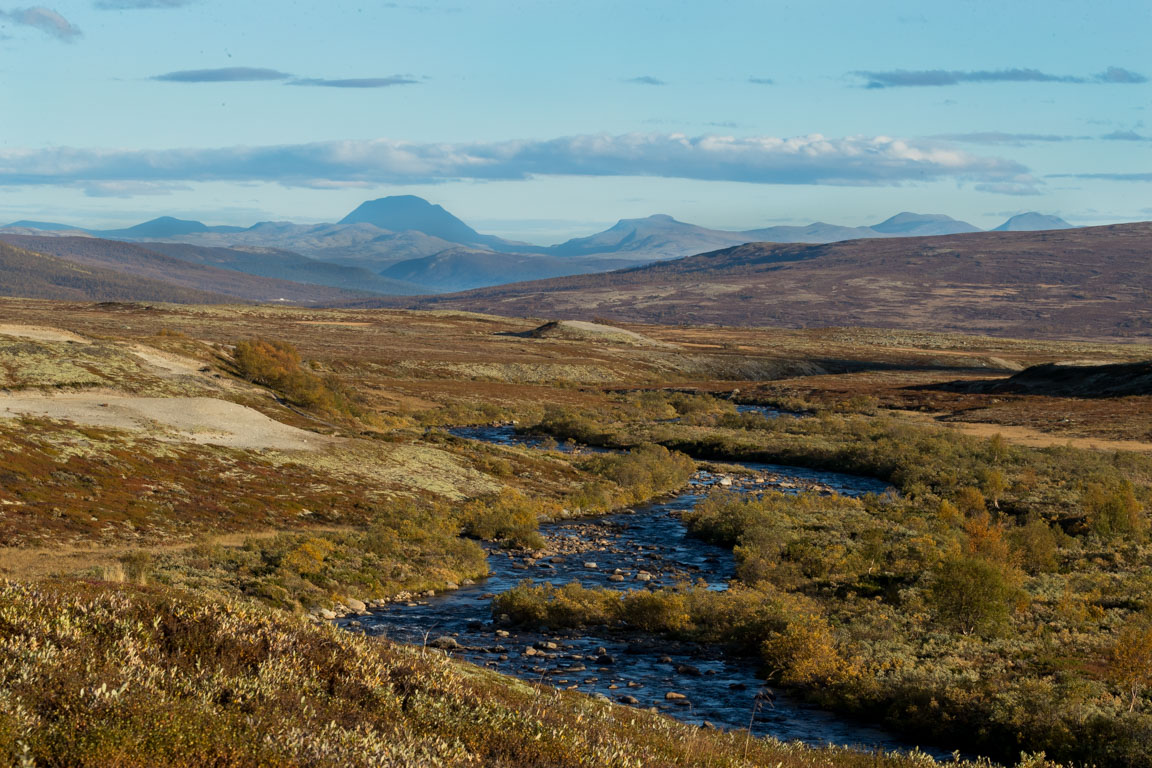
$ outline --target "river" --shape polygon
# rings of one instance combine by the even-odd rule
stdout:
[[[481,582],[432,597],[423,597],[338,621],[346,627],[406,643],[451,646],[453,655],[524,679],[601,696],[634,706],[654,707],[684,721],[726,728],[750,728],[754,734],[816,745],[837,744],[869,749],[910,750],[916,745],[878,727],[820,709],[763,682],[754,658],[727,655],[722,648],[620,635],[602,627],[576,631],[523,630],[492,621],[491,598],[524,580],[561,585],[575,580],[586,586],[616,589],[658,588],[685,581],[706,582],[710,589],[725,589],[735,570],[732,550],[690,537],[679,515],[699,502],[710,485],[724,485],[739,493],[771,489],[795,492],[806,489],[850,495],[885,492],[890,486],[874,479],[795,467],[742,463],[751,474],[727,475],[698,472],[688,490],[668,499],[604,517],[547,523],[540,528],[549,545],[546,557],[488,547],[490,576]],[[512,426],[454,428],[455,435],[497,444],[540,447],[540,438],[517,434]],[[919,744],[920,750],[944,759],[952,753]],[[589,451],[587,447],[562,444],[561,449]],[[667,692],[682,694],[684,699],[667,701]]]

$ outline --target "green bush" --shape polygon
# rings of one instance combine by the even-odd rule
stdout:
[[[500,492],[467,502],[460,509],[458,515],[466,535],[489,541],[500,541],[508,545],[529,548],[540,548],[544,543],[538,531],[540,519],[555,516],[559,511],[559,506],[553,502],[530,498],[515,489],[505,487]]]
[[[1125,537],[1137,541],[1142,541],[1147,534],[1147,521],[1143,513],[1143,506],[1136,498],[1132,484],[1126,480],[1109,487],[1099,482],[1087,483],[1081,495],[1081,505],[1093,531],[1102,537],[1109,538]]]
[[[1006,631],[1020,591],[1003,566],[979,557],[949,557],[934,570],[928,590],[929,601],[938,620],[946,626],[963,634],[998,635]]]

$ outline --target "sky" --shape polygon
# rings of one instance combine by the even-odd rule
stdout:
[[[661,213],[704,226],[737,229],[821,221],[864,226],[904,210],[948,214],[985,228],[1032,209],[1084,225],[1152,219],[1152,5],[1145,0],[904,2],[725,0],[471,0],[295,2],[291,0],[77,0],[36,7],[0,0],[0,224],[23,218],[96,227],[123,226],[164,214],[241,226],[263,220],[334,221],[365,200],[393,194],[417,194],[445,207],[481,231],[543,244],[590,233],[622,219]]]

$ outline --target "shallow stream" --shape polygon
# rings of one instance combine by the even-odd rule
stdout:
[[[655,707],[679,719],[724,728],[751,728],[752,733],[817,745],[834,744],[873,748],[910,750],[914,745],[875,726],[822,710],[763,683],[755,659],[726,655],[722,648],[616,634],[604,628],[569,631],[526,631],[492,621],[491,598],[525,580],[559,586],[576,580],[586,586],[624,590],[663,588],[683,581],[705,581],[710,589],[726,589],[735,569],[731,550],[689,536],[679,514],[698,503],[709,486],[722,484],[737,492],[812,490],[850,495],[885,492],[889,486],[874,479],[794,467],[743,463],[752,474],[732,476],[698,472],[690,489],[668,499],[609,516],[544,524],[540,528],[548,543],[546,556],[489,548],[489,578],[447,593],[373,610],[369,615],[342,619],[343,626],[403,642],[448,647],[454,655],[523,679],[594,694],[634,706]],[[520,435],[510,426],[455,428],[453,434],[495,444],[540,446],[539,438]],[[922,746],[921,750],[944,759],[951,753]],[[669,691],[685,698],[667,701]],[[567,450],[591,450],[567,444]]]

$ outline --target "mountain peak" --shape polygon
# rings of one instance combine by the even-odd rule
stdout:
[[[14,228],[33,229],[43,231],[63,231],[80,230],[80,227],[53,222],[48,222],[29,220],[19,220],[6,225],[1,228]]]
[[[420,197],[411,195],[385,197],[364,202],[338,223],[343,224],[367,223],[383,229],[395,232],[414,230],[455,243],[472,244],[485,241],[484,237],[439,205],[435,205]]]
[[[1058,217],[1030,211],[1013,216],[992,231],[1036,231],[1066,229],[1074,228],[1071,224]]]
[[[977,227],[943,214],[922,214],[910,212],[902,212],[870,228],[874,231],[889,235],[920,236],[967,233],[981,231]]]
[[[200,221],[179,219],[171,216],[162,216],[134,226],[119,230],[108,231],[100,234],[115,235],[137,238],[147,238],[151,237],[164,238],[182,235],[209,232],[210,228]]]

